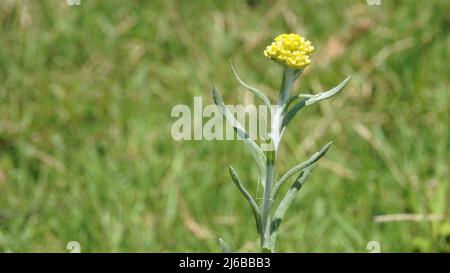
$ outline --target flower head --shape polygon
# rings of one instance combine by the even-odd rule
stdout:
[[[300,35],[291,33],[292,34],[282,34],[276,37],[274,41],[271,45],[267,46],[264,51],[264,55],[268,58],[279,62],[289,67],[297,69],[303,68],[311,63],[310,56],[314,49],[310,41],[307,40]]]

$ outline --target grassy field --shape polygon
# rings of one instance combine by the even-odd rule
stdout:
[[[286,32],[299,33],[312,41],[316,48],[312,61],[295,89],[316,93],[334,86],[347,76],[352,76],[352,81],[339,96],[306,109],[292,123],[281,146],[281,172],[307,158],[330,140],[334,141],[331,150],[320,163],[288,212],[277,243],[277,251],[285,252],[367,252],[368,241],[379,241],[382,252],[450,252],[450,99],[449,84],[450,6],[448,1],[382,1],[382,6],[369,6],[365,0],[330,1],[257,1],[181,1],[105,1],[81,0],[81,6],[69,6],[63,0],[33,1],[2,0],[0,4],[0,251],[25,252],[30,251],[65,252],[68,241],[79,241],[82,252],[219,252],[217,237],[223,237],[236,251],[259,251],[259,242],[250,209],[228,177],[227,165],[232,163],[254,195],[257,190],[257,169],[240,141],[174,141],[171,136],[171,108],[177,104],[192,105],[194,96],[203,96],[205,103],[212,103],[210,88],[215,83],[227,104],[254,103],[254,98],[242,89],[233,78],[227,60],[232,58],[243,78],[275,98],[281,80],[281,69],[263,57],[262,51],[275,35]],[[434,220],[375,222],[375,216],[392,214],[424,215],[433,214]]]

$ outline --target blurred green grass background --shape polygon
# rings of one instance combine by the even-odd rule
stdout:
[[[22,1],[6,0],[0,2],[0,251],[22,252],[26,251],[65,252],[68,241],[80,241],[82,252],[156,252],[191,251],[219,252],[217,238],[222,237],[237,251],[258,251],[258,238],[249,207],[229,179],[226,166],[232,163],[251,191],[256,195],[256,169],[243,143],[222,141],[174,141],[170,135],[172,107],[177,104],[192,105],[194,96],[203,96],[205,102],[212,103],[210,88],[214,82],[228,104],[253,103],[254,99],[235,82],[228,67],[228,59],[232,58],[243,78],[275,98],[281,78],[281,69],[263,57],[262,50],[277,34],[295,31],[311,40],[316,48],[312,61],[296,89],[316,93],[334,86],[350,74],[353,79],[339,96],[306,109],[291,124],[281,148],[280,170],[284,171],[308,157],[330,140],[334,141],[332,149],[320,163],[292,206],[282,225],[277,247],[279,252],[367,252],[368,241],[379,241],[382,252],[450,252],[449,190],[450,114],[449,84],[450,6],[448,1],[382,1],[382,6],[369,6],[365,0],[339,1],[274,1],[199,1],[105,1],[81,0],[81,6],[70,6],[64,1]],[[376,222],[375,216],[392,214],[433,215],[437,220]]]

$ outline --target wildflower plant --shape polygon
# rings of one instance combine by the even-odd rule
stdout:
[[[257,230],[260,236],[261,252],[275,252],[275,243],[280,225],[287,210],[311,173],[318,160],[326,154],[333,142],[330,142],[323,146],[321,150],[312,155],[308,160],[296,165],[278,178],[276,171],[276,165],[278,154],[278,148],[286,128],[299,111],[304,107],[329,98],[335,95],[346,85],[350,78],[347,78],[331,90],[317,94],[297,94],[291,95],[293,84],[300,76],[304,70],[311,62],[311,54],[315,50],[310,41],[296,34],[281,34],[275,38],[273,42],[265,48],[264,55],[269,59],[281,64],[283,68],[282,81],[276,105],[272,105],[269,99],[264,93],[241,80],[231,62],[231,69],[237,81],[260,100],[268,108],[269,148],[263,149],[251,138],[244,128],[227,108],[217,90],[214,86],[212,92],[215,103],[227,121],[233,128],[239,137],[243,139],[258,167],[259,173],[259,180],[263,188],[263,194],[261,201],[257,203],[253,197],[247,190],[233,167],[229,165],[229,172],[232,180],[248,202],[253,212],[256,223]],[[290,187],[281,199],[279,195],[281,188],[293,177],[295,177]],[[220,238],[219,240],[223,252],[228,252],[230,247]]]

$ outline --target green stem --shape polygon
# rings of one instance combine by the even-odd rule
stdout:
[[[292,87],[295,81],[299,76],[303,70],[299,70],[286,67],[284,70],[283,75],[282,85],[281,86],[279,95],[278,106],[282,106],[289,100]]]
[[[272,186],[275,176],[275,151],[269,151],[267,155],[271,154],[273,156],[268,156],[266,162],[266,178],[263,197],[262,212],[261,211],[262,217],[262,222],[261,243],[261,247],[264,252],[273,252],[273,248],[271,240],[270,231],[270,227],[271,219],[270,215],[272,202],[271,197]]]
[[[273,145],[273,150],[267,152],[266,161],[266,167],[265,184],[263,196],[263,200],[261,214],[262,221],[261,240],[261,247],[263,252],[274,252],[275,241],[273,239],[271,232],[271,211],[273,199],[272,198],[272,190],[275,178],[276,169],[275,167],[277,151],[281,136],[281,127],[283,116],[281,112],[272,114],[271,131],[271,141]],[[283,73],[283,77],[278,100],[278,106],[282,108],[289,98],[293,84],[300,74],[302,70],[296,70],[286,67]]]

